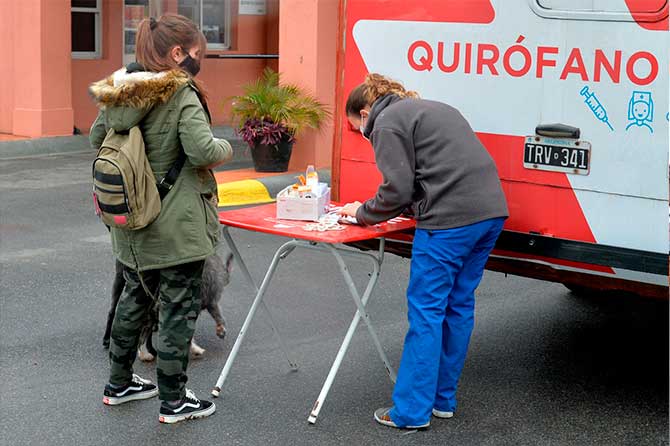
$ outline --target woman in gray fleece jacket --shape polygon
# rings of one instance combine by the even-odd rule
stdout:
[[[350,203],[343,208],[342,214],[356,217],[360,224],[373,225],[397,216],[411,206],[417,222],[407,294],[409,327],[393,396],[394,406],[375,411],[375,420],[384,425],[401,428],[423,428],[429,426],[431,417],[451,418],[456,408],[456,387],[463,367],[474,322],[474,292],[480,282],[487,259],[502,229],[508,210],[494,162],[460,112],[447,104],[418,98],[416,93],[407,91],[398,83],[378,74],[369,74],[365,81],[351,92],[346,105],[347,120],[373,144],[377,166],[384,178],[375,196],[364,203]]]

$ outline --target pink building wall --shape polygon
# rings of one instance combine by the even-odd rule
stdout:
[[[73,76],[72,80],[73,100],[75,111],[75,125],[84,132],[88,130],[97,113],[96,108],[88,96],[87,89],[91,82],[104,78],[122,66],[122,2],[118,0],[103,0],[103,52],[102,59],[92,60],[72,60]],[[229,108],[227,98],[240,93],[242,85],[256,79],[268,63],[266,60],[232,59],[204,59],[199,78],[206,86],[213,122],[218,125],[230,123]],[[276,24],[278,13],[277,0],[268,0],[268,14],[264,16],[239,16],[233,7],[233,49],[224,53],[228,54],[265,54],[268,48],[274,44],[276,50],[278,35]],[[173,9],[168,2],[168,10]]]
[[[84,132],[88,131],[97,111],[88,94],[88,87],[92,82],[104,78],[123,65],[122,47],[123,0],[102,0],[102,53],[100,59],[71,59],[70,0],[24,0],[0,2],[0,39],[3,43],[4,58],[10,62],[0,72],[0,133],[35,137],[72,134],[73,126]],[[226,54],[280,54],[280,60],[218,59],[204,59],[200,78],[206,86],[214,124],[230,124],[230,97],[241,93],[243,85],[256,79],[267,65],[280,70],[285,81],[297,84],[313,94],[333,112],[335,108],[335,96],[338,28],[340,0],[267,0],[267,14],[263,16],[237,15],[237,2],[233,1],[233,48]],[[333,125],[330,118],[320,131],[309,130],[299,134],[290,165],[290,169],[303,169],[308,163],[323,167],[332,165]]]
[[[104,78],[123,65],[122,46],[123,0],[102,0],[102,53],[100,59],[71,59],[70,0],[23,0],[0,2],[0,40],[3,44],[3,58],[8,61],[0,72],[0,132],[31,137],[66,135],[72,134],[73,125],[86,133],[98,112],[88,94],[89,83]],[[240,59],[206,59],[200,76],[208,91],[214,124],[228,124],[230,120],[226,99],[241,92],[241,86],[256,79],[267,65],[277,67],[277,61]],[[278,49],[278,0],[268,0],[266,16],[237,15],[237,7],[233,6],[233,49],[226,54],[259,54],[276,53]]]
[[[102,53],[100,59],[71,59],[72,71],[71,84],[74,113],[74,126],[84,132],[88,131],[97,114],[97,110],[88,93],[88,87],[91,83],[106,77],[122,66],[122,26],[123,12],[122,8],[123,2],[119,0],[103,0],[102,7]]]
[[[281,0],[279,20],[279,71],[283,73],[283,79],[287,82],[295,83],[312,93],[333,112],[335,108],[337,51],[339,2],[335,0],[318,1],[308,0]],[[319,131],[309,130],[297,136],[297,142],[294,148],[289,168],[300,170],[308,164],[314,164],[318,167],[330,166],[332,161],[333,129],[333,120],[329,119]]]
[[[3,64],[3,68],[0,71],[0,133],[7,133],[11,134],[13,129],[14,90],[14,64],[16,63],[14,45],[14,30],[15,2],[4,2],[0,7],[0,42],[3,42],[5,60],[9,63]]]
[[[20,2],[3,2],[0,15],[0,24],[3,46],[11,63],[4,65],[0,77],[2,96],[0,100],[0,132],[31,137],[72,134],[73,115],[71,87],[69,82],[71,75],[70,52],[70,0],[24,0]]]

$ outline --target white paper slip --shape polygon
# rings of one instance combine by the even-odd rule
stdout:
[[[339,221],[339,223],[346,224],[357,225],[358,223],[357,219],[355,217],[347,216],[340,216]]]

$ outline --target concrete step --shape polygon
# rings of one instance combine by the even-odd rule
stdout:
[[[33,156],[52,154],[93,151],[89,143],[88,135],[76,135],[59,137],[27,138],[9,137],[12,135],[1,135],[0,140],[0,159],[6,159],[18,157]],[[230,141],[234,154],[233,159],[222,168],[226,170],[245,168],[253,166],[250,149],[246,143],[238,136],[233,128],[229,126],[217,126],[212,129],[214,136]]]
[[[253,167],[253,162],[251,154],[251,150],[247,143],[242,140],[236,132],[235,129],[229,126],[215,126],[212,130],[215,137],[227,140],[231,145],[233,149],[233,158],[227,163],[216,169],[216,171],[222,171],[242,169]]]

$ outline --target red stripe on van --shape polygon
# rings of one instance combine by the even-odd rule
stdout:
[[[490,23],[494,20],[495,12],[490,0],[423,0],[420,5],[412,4],[408,6],[408,3],[416,3],[405,0],[348,0],[347,5],[347,17],[354,17],[358,20],[388,20],[411,21],[447,22],[456,23]]]
[[[506,229],[527,233],[533,232],[564,239],[596,243],[596,241],[577,198],[565,173],[553,172],[523,168],[524,137],[478,133],[478,137],[495,160],[508,202],[510,217],[505,225]]]
[[[669,31],[669,8],[667,0],[625,0],[628,8],[635,21],[644,29],[656,31]]]
[[[510,216],[505,225],[505,229],[527,233],[534,232],[563,239],[595,243],[596,240],[589,226],[584,213],[565,173],[525,169],[523,165],[524,137],[478,133],[479,138],[496,162],[510,212]],[[382,179],[376,167],[370,145],[361,138],[360,134],[343,130],[343,145],[349,145],[349,156],[345,156],[344,146],[341,162],[340,201],[347,202],[358,200],[362,201],[373,197]],[[362,156],[350,156],[357,148]]]

